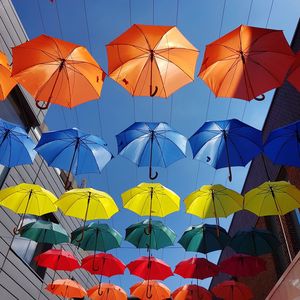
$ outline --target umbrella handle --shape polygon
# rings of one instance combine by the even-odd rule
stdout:
[[[146,296],[149,300],[150,299],[152,298],[152,294],[151,290],[152,288],[148,283],[146,291]]]
[[[228,178],[230,183],[232,180],[232,173],[231,166],[228,167],[229,173]]]
[[[155,180],[158,176],[158,172],[156,170],[155,175],[152,175],[152,167],[150,167],[149,170],[149,177],[151,180]]]
[[[150,96],[153,97],[157,94],[158,90],[158,88],[156,85],[153,93],[152,90],[152,85],[150,85]]]
[[[42,101],[36,101],[35,103],[37,108],[41,109],[39,110],[44,110],[48,109],[48,108],[50,104],[49,100],[48,102],[45,102],[47,103],[42,105],[39,103],[46,103]]]
[[[97,292],[98,290],[98,294],[99,296],[103,295],[103,291],[101,291],[101,283],[100,281],[99,286]]]
[[[265,99],[265,95],[263,94],[259,96],[254,98],[256,101],[263,101]]]

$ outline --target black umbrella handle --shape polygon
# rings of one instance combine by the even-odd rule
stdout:
[[[231,165],[228,146],[227,134],[225,130],[223,130],[223,134],[225,145],[226,153],[228,168],[229,174],[228,178],[231,183],[232,180],[232,174]]]
[[[154,91],[153,90],[152,83],[150,86],[150,96],[153,97],[157,94],[158,90],[158,88],[156,85]]]
[[[153,298],[152,297],[152,287],[149,283],[149,280],[148,280],[146,292],[146,297],[149,299]]]
[[[265,95],[263,94],[254,98],[256,101],[263,101],[265,99]]]
[[[152,175],[152,166],[153,150],[154,135],[154,131],[151,131],[150,144],[150,151],[149,168],[149,179],[151,180],[155,180],[158,176],[158,172],[155,172],[155,175]]]
[[[35,103],[37,108],[41,109],[39,110],[44,110],[48,109],[49,105],[50,105],[50,101],[46,102],[42,101],[36,101]],[[44,104],[41,104],[42,103]]]

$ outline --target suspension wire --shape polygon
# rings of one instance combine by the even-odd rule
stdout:
[[[177,27],[178,24],[179,10],[179,0],[177,0],[176,11],[176,22],[175,23]]]
[[[269,12],[266,24],[266,28],[268,28],[270,19],[272,12],[274,4],[274,0],[272,0]]]

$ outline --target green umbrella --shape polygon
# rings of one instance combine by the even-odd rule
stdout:
[[[126,235],[125,240],[126,240],[138,248],[148,248],[157,250],[174,244],[176,238],[176,234],[170,228],[165,225],[160,221],[155,221],[147,219],[141,222],[132,225],[126,228]]]
[[[37,221],[28,223],[20,229],[20,236],[24,238],[27,238],[36,242],[41,243],[57,244],[69,242],[69,238],[67,232],[63,229],[61,225],[48,221],[43,220],[39,220]]]
[[[80,227],[71,233],[71,243],[79,247],[84,250],[99,251],[105,252],[111,249],[118,248],[121,246],[122,237],[120,233],[106,224],[102,224],[95,222],[93,222],[83,227]]]
[[[247,230],[239,231],[233,236],[229,245],[230,247],[238,253],[249,254],[247,255],[257,256],[269,253],[276,251],[281,244],[275,235],[270,232],[270,231],[262,229],[251,228]]]
[[[230,240],[230,237],[225,229],[217,225],[202,224],[195,226],[191,226],[187,228],[178,242],[187,251],[199,252],[206,254],[213,251],[220,250],[224,249],[228,244]]]

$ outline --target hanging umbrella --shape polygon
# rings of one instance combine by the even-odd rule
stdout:
[[[121,234],[117,231],[106,224],[101,224],[97,222],[93,222],[83,227],[80,227],[71,233],[71,243],[77,246],[86,251],[101,251],[105,252],[112,249],[121,247],[122,238]],[[84,235],[82,239],[82,233],[84,230]]]
[[[0,119],[0,164],[10,168],[20,165],[27,164],[32,164],[36,154],[34,150],[35,145],[31,138],[25,130],[18,125]],[[1,77],[1,70],[0,75]]]
[[[213,251],[220,250],[224,249],[228,244],[230,240],[230,236],[228,234],[225,229],[219,226],[206,224],[202,224],[195,226],[191,226],[187,228],[178,242],[187,251],[199,252],[206,254]]]
[[[215,41],[207,45],[201,69],[199,75],[214,93],[217,97],[238,98],[250,101],[251,99],[263,100],[265,96],[259,97],[258,96],[274,88],[281,86],[291,65],[294,61],[294,55],[287,41],[284,36],[283,31],[264,28],[260,28],[242,25]]]
[[[170,127],[167,123],[145,122],[136,122],[116,136],[118,145],[118,153],[130,160],[139,166],[149,166],[149,177],[152,181],[157,178],[158,174],[152,175],[152,166],[161,167],[167,167],[178,160],[186,157],[186,149],[187,139],[182,135]]]
[[[158,183],[142,183],[137,186],[125,192],[121,195],[123,202],[123,207],[132,211],[141,216],[150,216],[150,220],[152,216],[164,217],[167,215],[179,210],[180,208],[180,197],[175,193],[171,190]]]
[[[174,272],[184,278],[188,278],[203,279],[217,275],[219,273],[219,269],[218,266],[210,262],[207,259],[194,257],[182,261],[177,264],[175,268]]]
[[[196,63],[198,56],[198,51],[181,33],[175,26],[160,26],[135,24],[106,46],[108,59],[108,75],[134,96],[149,96],[168,97],[178,89],[190,82],[193,81]]]
[[[175,300],[211,300],[212,296],[209,291],[202,287],[194,284],[187,284],[185,285],[180,287],[175,290],[172,294],[172,299]]]
[[[130,289],[130,294],[143,300],[151,299],[152,300],[160,300],[170,298],[171,294],[171,292],[167,286],[160,282],[154,280],[150,280],[148,281],[143,281],[133,285]]]
[[[120,287],[114,284],[108,283],[102,283],[101,288],[102,293],[103,294],[99,295],[99,289],[98,285],[95,286],[88,290],[87,293],[88,297],[92,299],[93,300],[127,300],[127,295],[125,291]]]
[[[300,167],[300,121],[293,123],[274,130],[270,133],[267,140],[264,145],[264,153],[276,164],[284,165],[289,166]]]
[[[50,103],[57,104],[70,108],[86,102],[90,100],[98,99],[100,95],[105,75],[105,74],[95,60],[84,47],[46,35],[42,35],[38,37],[20,45],[12,48],[13,60],[13,67],[12,74],[13,78],[23,85],[36,100],[37,107],[41,109],[47,109]],[[43,107],[40,101],[47,102]]]
[[[258,257],[241,254],[238,254],[224,260],[220,263],[220,272],[226,273],[231,275],[234,276],[255,276],[260,273],[266,270],[266,261]]]
[[[250,126],[236,119],[229,119],[231,120],[211,121],[205,122],[189,140],[192,148],[194,158],[203,161],[217,169],[228,167],[229,171],[229,180],[232,180],[231,166],[244,166],[262,151],[262,136],[261,131]]]
[[[4,100],[6,99],[8,95],[15,86],[17,83],[11,76],[11,67],[9,63],[8,62],[6,55],[2,52],[0,52],[0,79],[1,77],[0,84],[0,101]]]
[[[58,244],[63,243],[68,243],[69,239],[68,235],[64,228],[59,224],[48,221],[41,220],[37,220],[37,221],[29,223],[20,228],[20,235],[21,237],[29,239],[38,243]]]
[[[75,128],[67,129],[43,133],[42,136],[35,149],[47,162],[49,166],[56,167],[68,171],[66,182],[67,185],[69,178],[71,172],[74,175],[92,173],[100,173],[107,163],[111,160],[112,156],[107,147],[107,145],[101,138],[84,132]]]
[[[300,83],[299,78],[300,72],[299,74],[300,68],[300,52],[299,50],[296,54],[296,57],[290,69],[289,70],[287,80],[288,81],[299,91],[300,91]]]
[[[253,299],[253,294],[250,288],[246,285],[242,283],[230,280],[231,281],[225,281],[213,287],[212,290],[213,294],[219,298],[226,300],[241,300],[239,299],[248,300]]]
[[[270,231],[262,229],[250,228],[252,229],[238,231],[232,238],[229,245],[234,251],[238,253],[242,253],[254,256],[257,256],[277,251],[278,247],[281,245],[276,236],[271,233]]]
[[[142,248],[155,249],[157,250],[166,247],[171,246],[175,243],[176,236],[175,232],[165,225],[160,221],[155,221],[145,220],[140,222],[139,222],[130,226],[126,229],[126,235],[125,240],[126,240],[138,248]]]
[[[67,279],[58,279],[53,282],[53,283],[49,284],[46,288],[49,292],[55,295],[60,296],[67,298],[82,298],[86,296],[87,294],[84,288],[77,282],[73,280]]]

